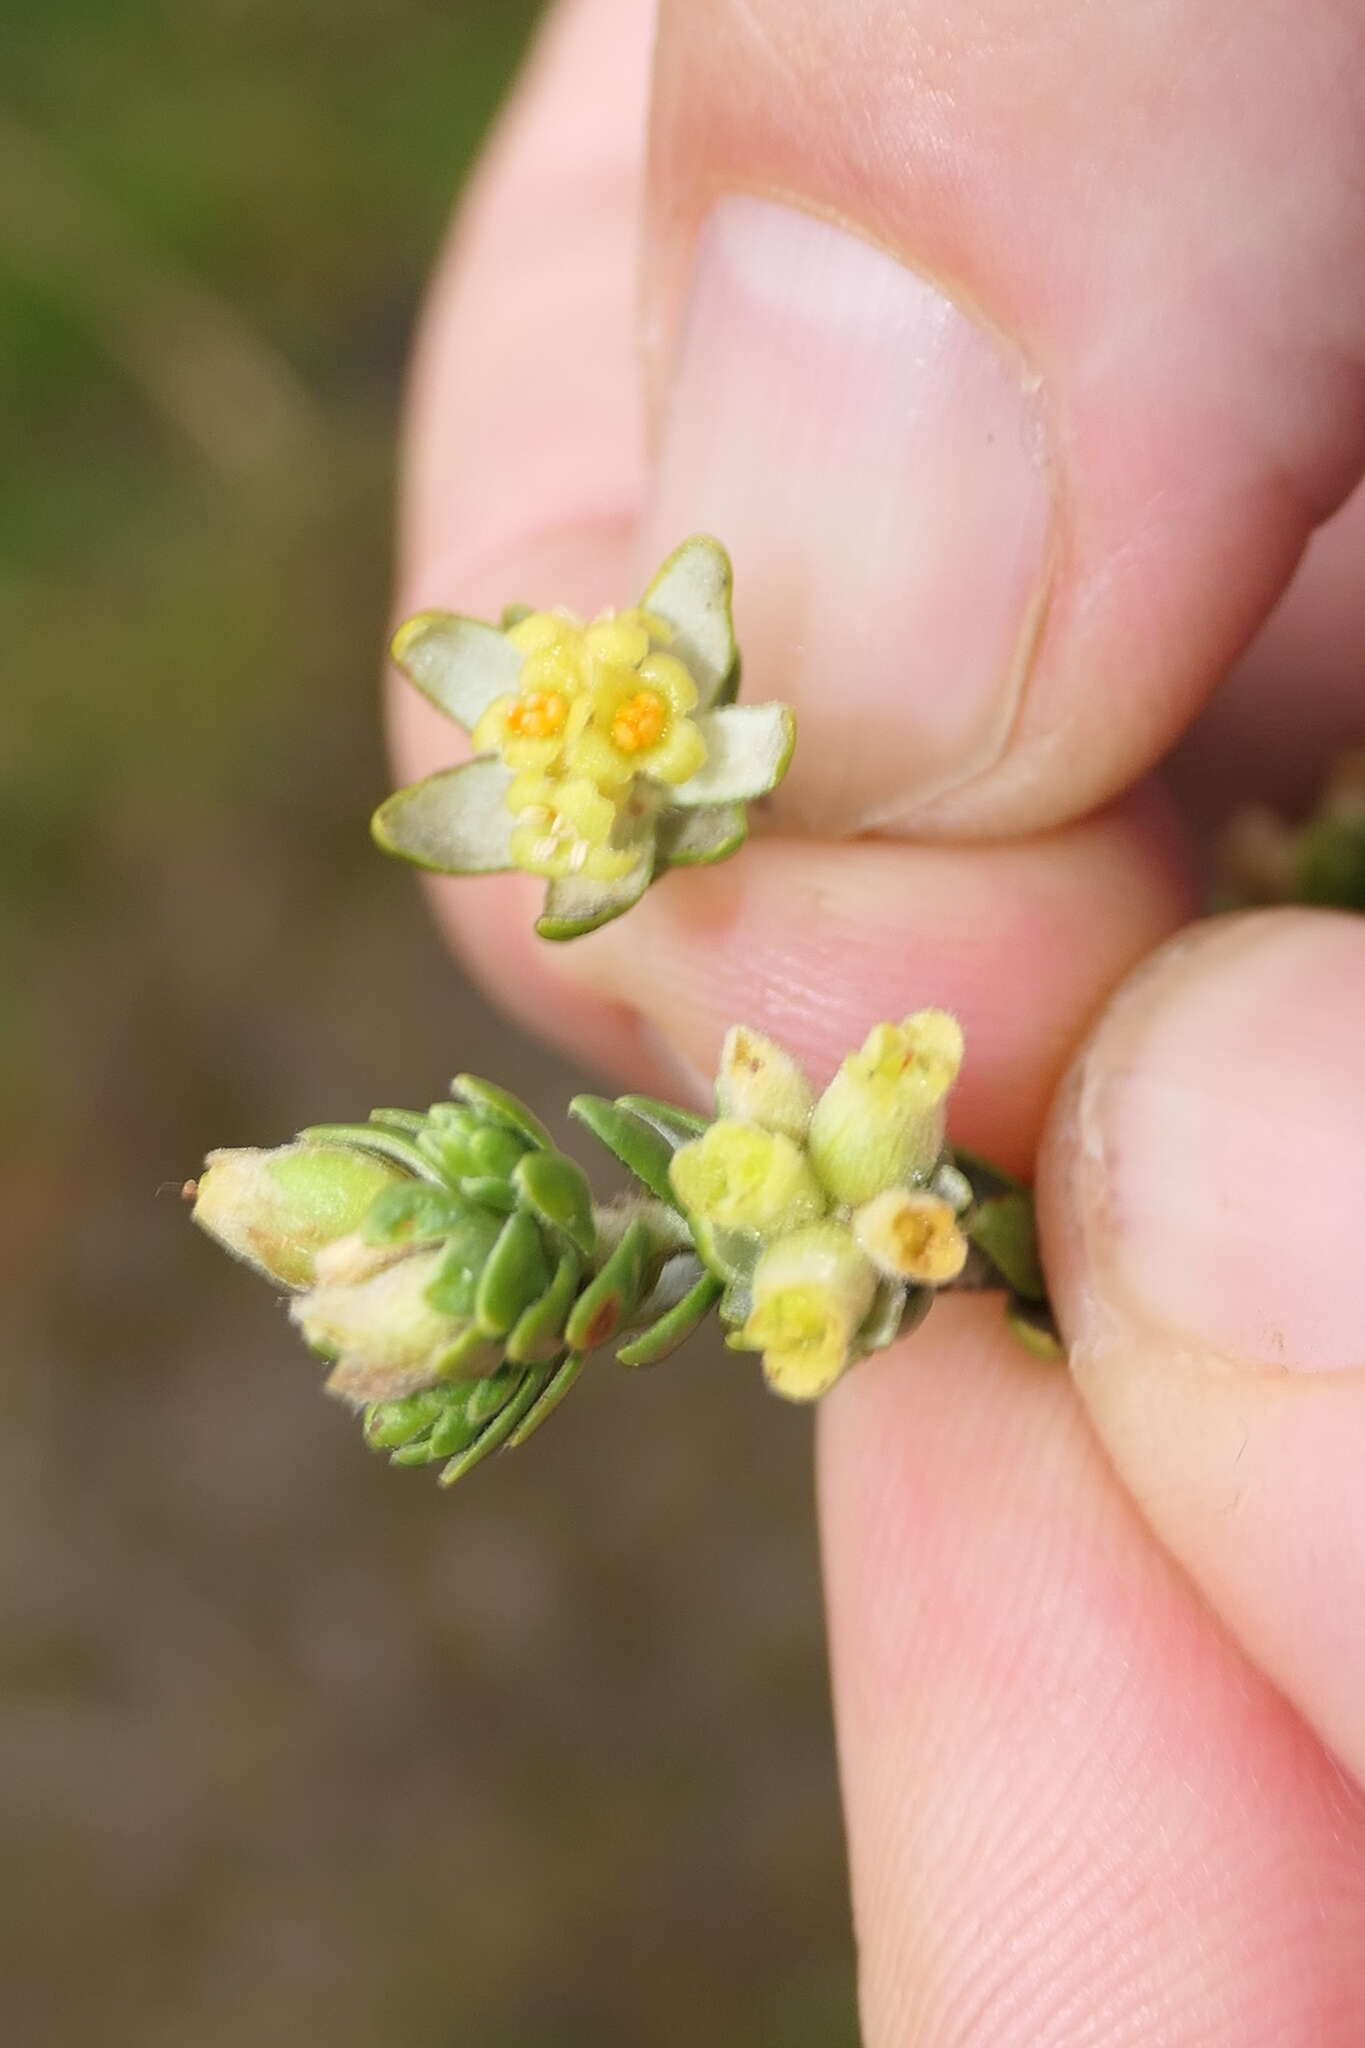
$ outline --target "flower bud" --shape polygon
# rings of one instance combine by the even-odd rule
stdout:
[[[969,1242],[959,1227],[954,1209],[948,1201],[926,1192],[897,1187],[887,1189],[857,1210],[851,1222],[855,1239],[880,1272],[893,1279],[939,1287],[958,1278],[966,1263]]]
[[[726,1034],[716,1084],[717,1102],[722,1116],[763,1126],[799,1141],[804,1137],[814,1103],[813,1091],[800,1067],[786,1050],[763,1034],[738,1025]]]
[[[875,1270],[842,1224],[824,1223],[795,1231],[768,1247],[758,1262],[752,1282],[752,1309],[739,1337],[744,1347],[762,1350],[764,1373],[776,1392],[793,1401],[811,1401],[826,1392],[846,1369],[856,1334],[873,1301],[876,1285]]]
[[[670,1169],[670,1181],[682,1204],[693,1216],[722,1227],[770,1238],[819,1218],[828,1204],[802,1149],[790,1137],[749,1124],[722,1118],[709,1126],[702,1136],[675,1152]]]
[[[445,1256],[441,1247],[405,1255],[357,1280],[324,1280],[291,1304],[290,1314],[311,1348],[337,1361],[328,1389],[356,1402],[396,1399],[435,1383],[470,1328],[469,1319],[434,1310],[426,1296]]]
[[[963,1048],[962,1029],[948,1013],[933,1009],[917,1012],[898,1025],[883,1023],[873,1028],[861,1049],[847,1057],[815,1106],[809,1127],[808,1148],[821,1181],[838,1202],[857,1206],[888,1187],[921,1179],[931,1172],[943,1148],[946,1099],[959,1071]]]
[[[232,1254],[279,1283],[294,1289],[312,1284],[316,1253],[335,1241],[356,1231],[378,1193],[409,1176],[387,1161],[353,1147],[299,1141],[270,1151],[250,1148],[215,1151],[208,1156],[207,1168],[195,1189],[193,1219]]]

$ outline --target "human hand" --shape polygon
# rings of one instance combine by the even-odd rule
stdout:
[[[833,1659],[868,2044],[1337,2046],[1365,2028],[1365,1497],[1355,1483],[1365,1404],[1365,1286],[1353,1228],[1365,1205],[1365,925],[1291,912],[1195,930],[1126,980],[1195,902],[1179,819],[1145,777],[1253,635],[1253,649],[1183,747],[1177,787],[1196,808],[1228,786],[1293,790],[1349,728],[1365,637],[1362,499],[1338,515],[1279,604],[1308,536],[1353,491],[1365,462],[1365,20],[1335,0],[1169,0],[1139,8],[990,0],[968,12],[915,0],[665,0],[645,179],[648,14],[643,0],[575,0],[552,23],[472,194],[434,292],[413,381],[400,608],[554,597],[591,609],[636,587],[637,569],[701,526],[732,548],[749,690],[796,703],[802,740],[767,836],[729,867],[668,880],[622,922],[561,950],[534,941],[525,877],[434,886],[441,917],[499,997],[542,1030],[662,1092],[711,1070],[724,1025],[742,1017],[824,1072],[875,1018],[938,1002],[962,1016],[969,1045],[954,1134],[1027,1172],[1048,1124],[1039,1210],[1073,1378],[1013,1355],[992,1302],[947,1301],[909,1350],[860,1365],[823,1407],[819,1464]],[[392,713],[405,778],[448,761],[451,729],[406,691]],[[643,406],[636,250],[646,191]]]

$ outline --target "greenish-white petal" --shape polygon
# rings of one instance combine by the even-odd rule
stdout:
[[[543,911],[536,924],[536,931],[544,939],[565,940],[586,934],[628,911],[647,889],[655,872],[655,850],[652,836],[643,847],[635,866],[620,878],[608,881],[593,881],[582,875],[549,882]]]
[[[684,542],[664,563],[641,600],[644,609],[665,621],[674,633],[669,650],[685,663],[698,687],[700,704],[704,707],[714,703],[730,680],[738,658],[731,615],[732,570],[726,549],[708,535],[697,535]]]
[[[436,872],[466,874],[500,872],[515,866],[509,845],[515,821],[504,803],[512,772],[497,758],[483,757],[435,774],[390,796],[375,812],[370,830],[381,849]]]
[[[476,619],[442,611],[424,611],[407,620],[398,628],[391,645],[392,658],[408,677],[441,711],[471,731],[489,705],[499,696],[517,690],[524,657],[499,629]]]
[[[744,843],[748,828],[744,805],[730,802],[665,813],[660,820],[658,840],[660,861],[668,865],[686,865],[711,863],[729,857]]]
[[[669,791],[669,804],[684,807],[750,801],[771,791],[784,776],[795,744],[795,715],[787,705],[777,702],[753,705],[730,705],[699,714],[696,721],[706,742],[706,762],[694,776]]]

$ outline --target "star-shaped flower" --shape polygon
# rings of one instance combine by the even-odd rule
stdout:
[[[416,687],[474,738],[475,758],[395,793],[375,813],[372,830],[381,848],[436,872],[470,874],[520,869],[546,878],[549,888],[536,931],[551,940],[577,937],[624,913],[669,866],[718,861],[737,850],[747,834],[746,804],[774,789],[786,770],[795,741],[795,716],[783,704],[736,705],[740,661],[732,630],[730,560],[716,541],[696,535],[670,555],[637,607],[585,623],[567,612],[510,611],[500,627],[441,611],[422,612],[398,628],[393,657]]]

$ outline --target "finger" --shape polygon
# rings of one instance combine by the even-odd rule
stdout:
[[[1351,2048],[1365,1998],[1365,1810],[1275,1688],[1252,1672],[1122,1497],[1065,1378],[1013,1353],[1002,1338],[997,1304],[945,1302],[909,1345],[858,1367],[822,1407],[820,1482],[835,1691],[868,2048],[1065,2048],[1084,2042],[1111,2048]]]
[[[1365,1432],[1365,1267],[1359,1244],[1365,1205],[1365,1073],[1360,1019],[1365,1015],[1365,920],[1295,910],[1210,923],[1178,941],[1135,978],[1110,1010],[1082,1059],[1049,1142],[1040,1206],[1049,1266],[1084,1402],[1141,1508],[1252,1655],[1356,1773],[1365,1773],[1365,1494],[1359,1481]]]
[[[1166,748],[1277,597],[1312,527],[1345,497],[1365,461],[1365,178],[1365,14],[1329,0],[1274,0],[1229,14],[1216,0],[1165,0],[1139,9],[991,0],[967,13],[943,0],[665,0],[657,75],[648,310],[662,423],[647,552],[698,524],[723,534],[735,554],[737,607],[751,688],[797,702],[803,737],[783,801],[805,827],[979,833],[1027,829],[1087,810]]]
[[[970,1050],[953,1113],[955,1134],[1009,1167],[1029,1171],[1045,1106],[1087,1021],[1114,982],[1181,919],[1187,904],[1184,880],[1158,814],[1139,804],[1033,842],[965,849],[908,848],[886,844],[817,845],[795,840],[759,839],[730,868],[698,871],[656,889],[626,920],[565,951],[564,979],[635,1009],[707,1092],[727,1026],[741,1020],[774,1035],[816,1074],[826,1074],[879,1016],[896,1017],[926,1003],[948,1007],[962,1019]]]

